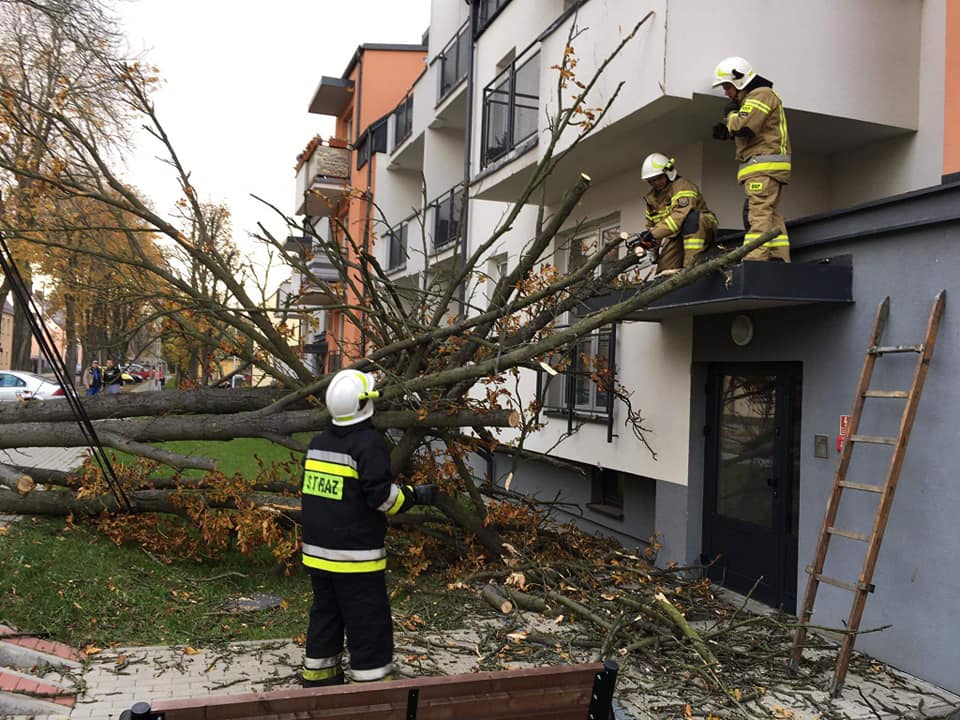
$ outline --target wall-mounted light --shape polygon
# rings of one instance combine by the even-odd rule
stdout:
[[[746,315],[741,314],[734,317],[730,326],[730,333],[732,341],[738,346],[745,346],[749,344],[753,338],[754,332],[754,326],[750,317]]]

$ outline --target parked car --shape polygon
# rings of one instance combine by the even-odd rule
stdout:
[[[34,373],[24,371],[2,370],[0,374],[0,402],[11,402],[34,399],[43,400],[61,398],[65,396],[64,390],[59,384]]]

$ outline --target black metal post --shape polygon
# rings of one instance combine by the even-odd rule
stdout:
[[[619,667],[615,661],[605,660],[603,669],[596,674],[592,691],[591,700],[588,710],[587,720],[614,720],[612,704],[614,691]]]
[[[612,323],[609,337],[608,364],[607,368],[610,385],[607,391],[607,442],[611,444],[614,436],[613,429],[614,423],[613,419],[614,407],[614,392],[616,381],[616,352],[617,330],[617,323]]]
[[[137,702],[128,710],[123,711],[120,716],[120,720],[163,720],[163,713],[152,713],[150,704],[146,702]]]

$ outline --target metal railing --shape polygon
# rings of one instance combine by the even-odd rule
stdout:
[[[457,33],[448,43],[439,55],[440,63],[438,98],[438,103],[443,100],[460,81],[466,77],[469,55],[472,48],[472,40],[469,36],[469,23],[467,22],[458,29]]]
[[[538,129],[539,113],[539,50],[512,61],[483,91],[482,139],[481,160],[484,166],[502,157],[525,140],[535,135]]]
[[[430,205],[433,217],[432,227],[433,231],[433,242],[435,251],[439,251],[448,247],[460,236],[460,223],[464,191],[462,184],[458,184],[436,199]]]
[[[394,151],[398,147],[409,137],[412,132],[413,120],[413,93],[411,92],[399,103],[392,113],[394,120],[394,138],[393,147]]]

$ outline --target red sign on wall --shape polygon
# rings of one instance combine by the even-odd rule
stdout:
[[[848,434],[849,420],[849,415],[840,415],[840,431],[836,439],[836,448],[839,453],[842,450],[843,444]]]

